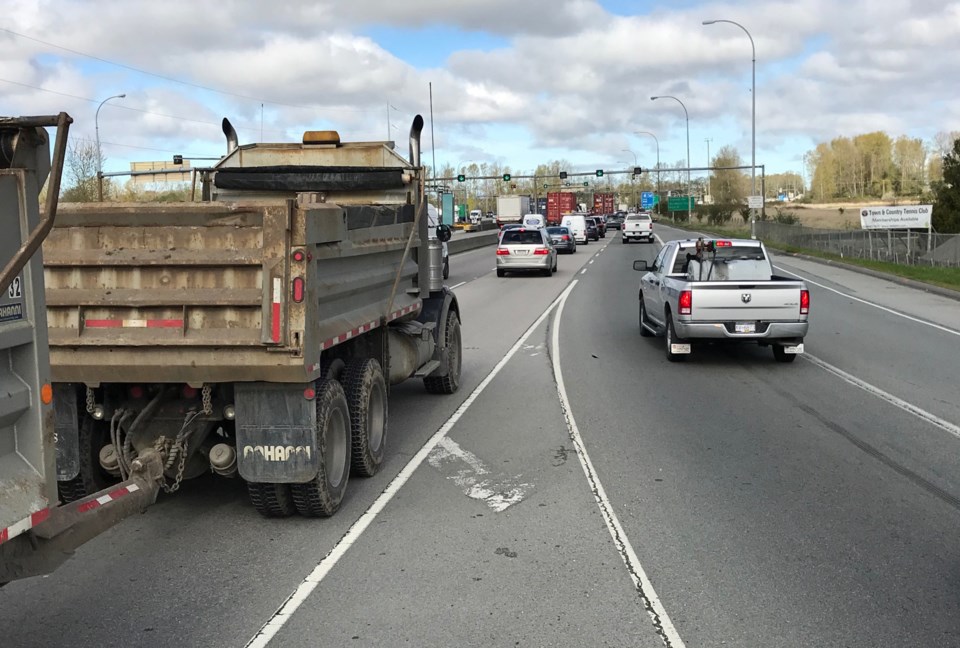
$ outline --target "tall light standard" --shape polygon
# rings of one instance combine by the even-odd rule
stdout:
[[[690,153],[689,130],[689,117],[687,109],[681,100],[674,96],[652,96],[651,101],[663,98],[668,98],[676,100],[680,104],[684,111],[686,119],[686,130],[687,152],[687,184],[688,206],[688,217],[691,216],[690,212],[692,211],[690,203],[690,187],[691,183],[690,178]]]
[[[653,133],[646,131],[634,131],[635,134],[645,134],[654,138],[656,145],[656,152],[657,186],[657,200],[660,201],[660,193],[661,189],[660,184],[660,151],[658,138]],[[660,213],[659,208],[657,213]]]
[[[634,166],[638,166],[638,159],[636,153],[629,149],[622,149],[622,152],[627,152],[632,154],[634,158]]]
[[[702,25],[710,25],[718,23],[727,23],[735,25],[744,31],[747,35],[750,41],[752,50],[752,87],[751,91],[752,99],[752,126],[751,163],[752,185],[752,195],[756,195],[756,182],[755,171],[756,167],[755,154],[756,115],[755,111],[756,103],[756,87],[755,78],[756,60],[755,45],[751,35],[747,29],[742,25],[734,21],[725,19],[716,19],[714,20],[703,21]],[[755,214],[751,219],[751,234],[752,238],[756,238],[755,233]]]
[[[126,94],[119,94],[107,98],[100,102],[95,114],[95,130],[97,153],[97,167],[98,189],[98,200],[103,201],[102,190],[102,155],[99,137],[99,128],[98,121],[99,111],[105,103],[113,99],[125,98]]]
[[[710,154],[710,143],[712,142],[712,138],[704,138],[707,146],[707,156],[708,178],[707,195],[711,197],[711,204],[712,202],[711,174],[710,168],[712,165]]]

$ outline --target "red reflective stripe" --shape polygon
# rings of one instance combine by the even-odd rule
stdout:
[[[274,343],[280,343],[281,331],[280,327],[281,323],[281,278],[273,278],[273,298],[271,316],[271,338]]]
[[[180,319],[90,319],[84,321],[84,326],[88,328],[182,328],[184,320]]]
[[[47,519],[50,514],[50,508],[46,508],[31,514],[31,525],[35,526],[41,523]]]
[[[4,529],[0,530],[0,545],[8,540],[8,531],[5,527]]]

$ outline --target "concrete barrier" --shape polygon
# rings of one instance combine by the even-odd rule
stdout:
[[[497,243],[499,235],[499,230],[470,233],[456,233],[448,243],[449,254],[453,255],[459,253],[483,247],[495,245]]]

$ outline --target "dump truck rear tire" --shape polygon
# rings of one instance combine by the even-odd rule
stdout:
[[[248,493],[250,500],[257,512],[266,517],[288,517],[296,512],[289,485],[278,483],[259,483],[247,482]]]
[[[381,366],[375,358],[352,360],[347,366],[343,376],[343,384],[349,408],[352,440],[351,465],[352,473],[366,478],[377,473],[382,465],[387,437],[388,405],[387,389]]]
[[[444,343],[446,348],[447,376],[428,376],[423,379],[426,390],[431,393],[442,394],[451,394],[456,392],[460,384],[462,359],[462,343],[460,323],[456,311],[450,309],[447,314]]]
[[[350,413],[346,396],[340,383],[335,380],[322,380],[316,389],[317,427],[317,442],[320,461],[318,473],[312,481],[290,485],[296,510],[302,515],[312,517],[330,517],[337,511],[343,498],[349,477],[351,461],[351,430]]]
[[[60,498],[63,503],[69,503],[75,501],[106,488],[119,480],[103,470],[100,464],[99,454],[102,447],[110,442],[108,423],[104,421],[98,421],[83,413],[79,427],[79,474],[74,479],[58,482],[58,489]]]

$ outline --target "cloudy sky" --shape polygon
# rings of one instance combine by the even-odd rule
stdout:
[[[126,94],[101,106],[98,123],[107,170],[126,170],[132,161],[219,156],[226,151],[219,120],[226,116],[236,125],[241,141],[298,141],[305,129],[334,128],[347,140],[397,139],[405,153],[409,122],[418,111],[428,118],[432,82],[436,165],[496,161],[518,173],[553,159],[566,159],[578,170],[622,168],[625,161],[653,167],[657,153],[654,138],[634,131],[651,131],[659,140],[661,162],[672,164],[686,160],[686,123],[682,106],[672,99],[650,100],[651,95],[674,95],[687,107],[692,166],[702,166],[721,146],[732,144],[749,163],[751,139],[751,41],[733,24],[701,25],[705,19],[728,19],[743,24],[756,42],[756,160],[770,172],[803,171],[803,156],[820,141],[877,130],[931,140],[938,131],[960,129],[960,2],[945,0],[749,0],[722,2],[687,0],[165,0],[5,0],[0,34],[0,115],[68,113],[75,119],[71,137],[94,142],[96,108],[111,95]],[[430,162],[430,132],[423,142]]]

